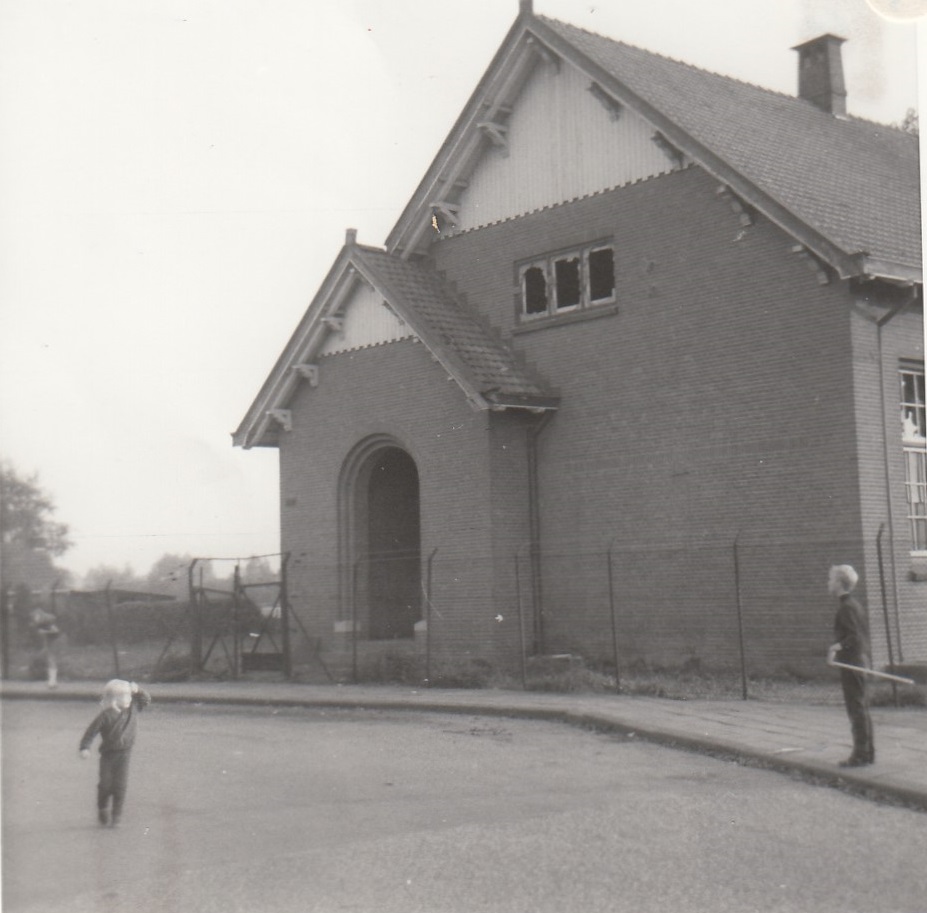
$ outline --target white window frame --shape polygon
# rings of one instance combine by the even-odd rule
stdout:
[[[591,244],[559,251],[521,263],[518,267],[518,274],[520,301],[520,317],[524,322],[554,317],[614,303],[616,299],[616,291],[614,246],[610,243],[596,242]],[[578,260],[580,292],[579,302],[560,307],[557,298],[557,287],[556,264],[561,261]],[[594,252],[609,250],[612,256],[612,293],[606,297],[595,299],[591,298],[592,290],[590,257]],[[529,314],[526,275],[533,268],[540,269],[544,277],[546,308]]]
[[[904,461],[906,511],[912,548],[912,556],[927,557],[927,404],[925,400],[925,373],[923,364],[902,363],[899,370],[900,396],[900,415],[902,426],[902,446]],[[906,387],[913,390],[913,396],[906,395]]]

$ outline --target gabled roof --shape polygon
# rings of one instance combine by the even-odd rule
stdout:
[[[528,368],[521,364],[513,350],[460,301],[448,283],[427,267],[375,248],[358,246],[356,255],[374,278],[373,284],[383,292],[398,314],[411,326],[422,341],[448,369],[465,389],[473,391],[477,405],[483,408],[518,406],[548,408],[556,404],[556,397]]]
[[[767,90],[622,44],[557,21],[541,18],[541,22],[670,120],[775,201],[849,255],[863,253],[871,268],[921,267],[921,252],[918,138],[894,128],[855,118],[837,118],[807,101]]]
[[[317,366],[314,362],[329,333],[335,332],[330,319],[341,315],[359,281],[373,288],[392,312],[408,325],[461,390],[474,408],[488,410],[515,408],[541,411],[557,407],[558,397],[462,302],[448,283],[425,265],[376,248],[355,244],[352,233],[239,428],[232,434],[235,446],[277,446],[281,427],[286,427],[289,404],[300,383],[318,381]]]
[[[599,92],[643,116],[665,139],[836,270],[840,276],[877,276],[904,281],[921,281],[921,249],[918,138],[897,129],[854,118],[839,118],[804,100],[743,83],[526,11],[516,22],[387,241],[387,249],[410,253],[428,241],[423,227],[431,217],[432,200],[446,196],[446,188],[479,156],[480,124],[512,104],[532,65],[525,60],[542,56],[565,59],[585,73]]]

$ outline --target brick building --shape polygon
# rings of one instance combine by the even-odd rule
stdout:
[[[593,661],[721,668],[744,661],[751,671],[820,670],[833,614],[824,586],[830,563],[853,563],[861,572],[861,594],[869,605],[877,663],[927,661],[927,469],[917,137],[847,115],[839,38],[828,34],[798,46],[799,93],[790,97],[686,65],[539,15],[524,1],[520,14],[382,249],[359,244],[353,231],[240,426],[234,444],[280,450],[282,544],[289,555],[290,602],[310,637],[331,648],[354,632],[366,649],[426,646],[431,657],[477,656],[509,667],[520,655],[571,652]]]

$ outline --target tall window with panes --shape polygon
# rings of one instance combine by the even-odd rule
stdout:
[[[925,401],[925,371],[923,363],[903,363],[900,369],[902,440],[904,456],[907,512],[913,553],[927,557],[927,405]]]

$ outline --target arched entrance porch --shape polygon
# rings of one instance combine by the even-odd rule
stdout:
[[[346,608],[357,622],[359,634],[373,640],[407,639],[414,637],[414,625],[421,617],[421,547],[419,477],[414,460],[397,442],[385,436],[368,440],[358,447],[346,461],[341,482],[342,550],[349,573],[345,578]]]

